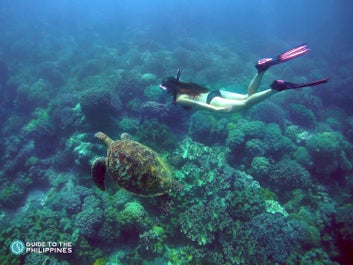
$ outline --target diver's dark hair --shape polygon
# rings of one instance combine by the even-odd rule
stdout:
[[[171,77],[166,77],[162,82],[161,86],[165,88],[167,92],[172,94],[175,101],[178,93],[181,94],[186,94],[192,96],[196,96],[202,93],[206,93],[209,92],[209,89],[195,83],[180,82],[177,78]]]

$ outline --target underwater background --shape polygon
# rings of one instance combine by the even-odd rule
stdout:
[[[223,264],[352,264],[353,256],[353,21],[351,1],[315,0],[282,1],[274,0],[234,1],[132,0],[59,0],[0,0],[0,236],[0,264],[20,264],[142,264],[146,265]],[[168,164],[174,179],[181,184],[179,190],[171,193],[172,207],[169,213],[163,213],[155,198],[143,198],[126,192],[108,178],[104,192],[95,186],[90,175],[91,165],[95,158],[106,155],[106,150],[93,138],[96,131],[103,131],[116,140],[126,131],[137,141],[157,151]],[[167,76],[174,76],[179,67],[182,71],[181,80],[195,82],[213,89],[222,89],[245,94],[248,83],[256,72],[255,65],[258,59],[273,56],[302,43],[308,43],[312,50],[310,54],[272,68],[265,75],[260,90],[267,89],[273,80],[282,79],[298,83],[329,77],[329,83],[321,86],[281,92],[245,111],[233,114],[224,114],[184,109],[173,103],[172,97],[161,90],[158,85]],[[67,254],[46,249],[51,242],[61,243]]]

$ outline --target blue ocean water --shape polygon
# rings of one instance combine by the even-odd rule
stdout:
[[[123,0],[49,1],[0,0],[0,226],[1,264],[329,264],[351,264],[353,245],[352,197],[353,187],[353,110],[352,106],[353,44],[351,1],[293,1],[265,0],[243,1]],[[271,58],[305,43],[310,51],[295,59],[271,66],[265,73],[255,96],[267,92],[269,96],[251,106],[227,113],[214,108],[227,92],[236,97],[225,110],[234,110],[246,101],[249,83],[257,72],[255,66],[260,58]],[[111,157],[94,135],[100,130],[118,142],[123,133],[142,145],[123,142]],[[328,77],[328,84],[281,91],[269,90],[273,80],[283,80],[297,84],[305,84]],[[165,91],[159,87],[165,77],[176,77],[177,69],[181,70],[179,89]],[[186,94],[196,104],[183,106],[182,95],[187,87],[200,88],[205,94]],[[211,91],[220,90],[215,101],[206,102],[205,86]],[[91,167],[97,157],[107,157],[93,168],[95,179],[91,178]],[[105,185],[104,192],[95,185],[95,181]],[[108,171],[103,182],[104,168]]]

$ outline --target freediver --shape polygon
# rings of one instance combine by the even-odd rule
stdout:
[[[160,85],[162,89],[173,95],[174,102],[179,104],[186,108],[196,107],[200,109],[204,109],[212,111],[223,112],[237,112],[249,108],[276,93],[280,91],[291,89],[296,89],[310,86],[314,86],[328,82],[328,78],[321,79],[316,81],[300,84],[293,83],[282,80],[276,80],[272,82],[269,89],[259,92],[257,92],[266,71],[273,66],[305,54],[310,51],[307,47],[307,43],[293,48],[273,58],[264,58],[259,60],[255,66],[257,70],[257,72],[251,81],[247,89],[247,94],[240,94],[222,90],[211,90],[196,83],[182,82],[180,80],[180,70],[178,69],[176,78],[172,77],[165,78]]]

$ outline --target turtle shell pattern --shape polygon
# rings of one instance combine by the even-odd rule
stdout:
[[[140,143],[126,139],[116,141],[111,144],[108,150],[106,163],[109,174],[118,185],[128,191],[135,194],[146,197],[150,197],[159,196],[168,193],[172,186],[172,181],[170,176],[170,172],[167,166],[155,151]]]

